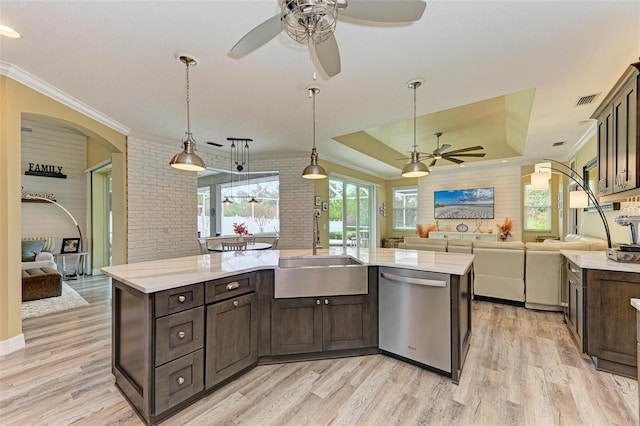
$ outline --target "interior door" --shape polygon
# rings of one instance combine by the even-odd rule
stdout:
[[[329,185],[330,189],[330,245],[346,247],[364,247],[375,246],[375,224],[372,220],[372,210],[374,203],[374,185],[337,178],[332,178]]]

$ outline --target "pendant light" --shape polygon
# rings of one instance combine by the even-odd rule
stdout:
[[[247,191],[249,194],[250,167],[250,162],[249,147],[248,142],[253,140],[250,139],[246,139],[248,140],[245,140],[245,146],[247,158]],[[247,202],[250,204],[257,204],[259,201],[254,197],[256,196],[251,196],[250,200]]]
[[[312,129],[313,133],[312,139],[313,141],[313,145],[310,164],[303,170],[302,177],[306,179],[322,179],[327,177],[327,174],[324,168],[318,164],[318,156],[315,144],[316,140],[316,130],[315,107],[315,97],[320,91],[320,89],[316,87],[310,87],[308,90],[309,97],[312,98],[312,119],[313,125]]]
[[[186,65],[186,94],[187,130],[185,133],[185,138],[182,142],[182,151],[173,156],[170,162],[171,167],[182,170],[189,171],[201,171],[205,169],[204,160],[195,153],[196,149],[196,143],[192,136],[190,129],[190,118],[189,75],[189,67],[197,65],[197,61],[193,57],[186,54],[180,54],[177,59]]]
[[[235,146],[235,142],[236,141],[229,138],[226,140],[231,140],[230,157],[230,189],[231,197],[233,197],[233,155]],[[222,202],[223,204],[228,205],[233,203],[233,201],[228,197],[230,196],[226,196]]]
[[[416,89],[421,86],[422,82],[419,80],[413,80],[407,84],[407,88],[413,89],[413,150],[411,153],[411,157],[410,162],[405,165],[402,170],[402,177],[412,178],[415,177],[420,177],[428,175],[430,172],[429,168],[424,163],[420,162],[419,155],[421,154],[417,151],[416,130]]]

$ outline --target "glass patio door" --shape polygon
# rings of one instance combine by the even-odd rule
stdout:
[[[329,215],[330,223],[329,236],[330,246],[355,247],[367,248],[375,245],[375,231],[372,221],[372,208],[374,204],[373,195],[373,185],[356,182],[343,178],[331,178],[329,182]]]

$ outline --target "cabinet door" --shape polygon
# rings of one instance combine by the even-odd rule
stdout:
[[[367,295],[356,296],[322,297],[323,307],[323,350],[334,350],[353,349],[366,347],[372,345],[371,332],[369,298]]]
[[[258,310],[257,297],[255,293],[245,295],[207,306],[206,376],[206,388],[210,387],[246,368],[257,363],[258,323]]]
[[[613,169],[614,177],[614,184],[613,191],[614,193],[636,188],[637,186],[637,143],[636,138],[637,112],[637,92],[634,79],[631,83],[626,86],[623,90],[613,101],[613,140],[615,168]]]
[[[611,194],[613,190],[613,155],[612,146],[613,142],[612,133],[612,111],[609,107],[598,117],[597,122],[598,167],[598,175],[597,194],[602,195]]]
[[[568,325],[582,353],[585,349],[583,344],[584,340],[584,313],[583,290],[582,282],[577,280],[572,275],[568,275],[568,282],[569,291],[568,304]]]
[[[275,299],[272,303],[272,327],[271,334],[273,355],[294,354],[316,352],[322,351],[322,309],[321,300],[317,298],[297,298],[293,299]]]

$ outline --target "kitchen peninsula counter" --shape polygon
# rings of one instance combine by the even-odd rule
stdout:
[[[294,250],[273,250],[217,253],[112,266],[101,268],[104,273],[135,289],[144,293],[153,293],[205,281],[253,271],[276,268],[280,257],[312,256],[310,250],[296,249]],[[387,266],[458,275],[465,275],[471,267],[473,260],[473,255],[387,248],[358,249],[354,248],[333,248],[318,251],[317,256],[340,255],[349,255],[368,266]]]
[[[629,301],[640,298],[640,264],[619,262],[608,259],[604,251],[587,251],[561,250],[561,254],[565,257],[564,269],[565,297],[567,301],[568,311],[566,316],[567,324],[581,349],[591,357],[597,369],[636,378],[638,363],[636,337],[637,331],[635,325],[636,311]]]

